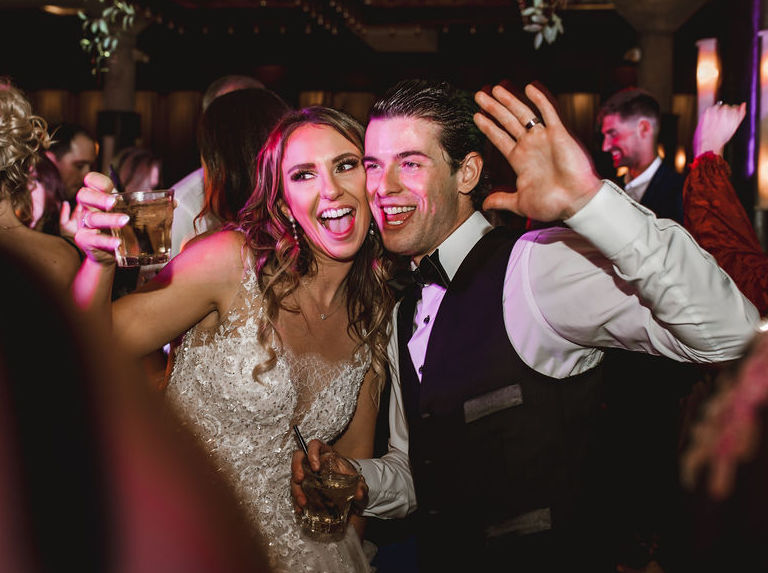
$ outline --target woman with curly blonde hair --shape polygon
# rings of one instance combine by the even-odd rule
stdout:
[[[349,527],[342,542],[319,543],[301,536],[289,491],[291,457],[296,446],[291,427],[298,424],[305,436],[334,442],[339,453],[351,457],[371,456],[379,393],[386,376],[386,351],[393,303],[386,284],[388,275],[380,239],[368,206],[363,165],[363,127],[341,111],[313,106],[285,115],[269,136],[256,162],[255,190],[234,223],[211,235],[192,242],[147,285],[117,300],[112,307],[113,330],[124,351],[140,357],[184,333],[165,395],[207,447],[221,471],[227,475],[251,517],[268,542],[271,563],[276,571],[368,571],[368,564],[355,528]],[[90,172],[77,201],[88,209],[75,239],[88,255],[75,283],[75,297],[81,307],[109,316],[109,287],[114,267],[115,239],[99,231],[124,225],[123,215],[108,213],[113,204],[110,179]]]
[[[58,287],[69,287],[80,264],[78,250],[62,238],[34,231],[28,226],[32,221],[32,206],[31,202],[32,174],[41,152],[50,144],[46,121],[39,116],[33,115],[31,105],[22,92],[7,79],[0,79],[0,247],[28,262],[50,279]]]

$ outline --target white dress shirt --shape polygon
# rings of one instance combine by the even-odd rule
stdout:
[[[200,219],[194,220],[202,209],[205,201],[203,168],[200,167],[183,178],[173,186],[176,205],[171,231],[171,258],[180,252],[187,241],[213,227],[216,223],[216,219],[210,212]]]
[[[707,251],[702,250],[685,229],[670,219],[660,219],[607,180],[596,196],[565,223],[570,228],[556,227],[526,232],[513,247],[506,272],[501,303],[510,342],[524,362],[538,372],[559,379],[584,372],[597,365],[603,358],[603,348],[615,347],[661,355],[681,361],[708,363],[738,358],[759,327],[759,313]],[[399,379],[396,310],[392,335],[388,348],[392,379],[389,449],[380,459],[358,460],[369,488],[369,503],[363,514],[389,518],[405,516],[417,507],[408,458],[408,434]],[[491,227],[479,211],[462,224],[439,248],[440,260],[451,280],[468,252]],[[414,330],[425,329],[427,338],[444,292],[439,286],[426,286],[414,317]],[[424,358],[426,339],[413,358],[417,370]],[[427,313],[432,319],[424,324]]]
[[[640,203],[649,185],[651,180],[661,165],[662,161],[661,157],[657,156],[654,160],[643,172],[633,179],[625,183],[624,189],[626,193],[636,201]]]

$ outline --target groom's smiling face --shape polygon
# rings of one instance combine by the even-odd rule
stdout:
[[[427,119],[409,117],[373,118],[366,129],[364,165],[366,169],[368,197],[372,212],[380,230],[385,247],[391,252],[412,257],[418,262],[422,256],[430,253],[444,241],[463,219],[462,215],[463,203],[470,200],[458,192],[457,172],[452,172],[450,158],[440,144],[440,125]]]

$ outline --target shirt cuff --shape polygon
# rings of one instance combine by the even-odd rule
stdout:
[[[624,247],[634,241],[648,223],[647,216],[654,216],[652,212],[635,201],[611,181],[603,180],[603,184],[596,195],[581,209],[568,219],[564,220],[565,224],[582,236],[586,238],[598,249],[609,258],[621,251]]]
[[[350,459],[350,460],[357,470],[363,477],[368,485],[370,486],[371,482],[376,481],[377,470],[376,465],[372,460],[366,459]]]
[[[355,470],[365,478],[360,461],[354,458],[349,458],[345,457],[344,459],[350,463],[355,469]]]
[[[380,459],[356,459],[355,464],[368,486],[368,498],[366,507],[362,511],[362,515],[386,519],[391,518],[404,517],[407,513],[408,509],[407,496],[405,491],[406,485],[400,482],[386,486],[382,482],[382,470],[379,464]]]

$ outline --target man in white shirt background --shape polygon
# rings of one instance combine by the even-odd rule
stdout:
[[[600,365],[605,348],[616,347],[668,356],[680,361],[719,362],[738,357],[755,332],[760,315],[717,264],[674,222],[657,218],[609,182],[599,180],[585,151],[568,133],[544,93],[529,85],[525,92],[541,113],[541,117],[498,85],[491,94],[477,93],[476,102],[499,123],[481,114],[471,97],[443,82],[407,80],[391,88],[373,105],[366,133],[365,163],[371,208],[388,251],[409,257],[420,272],[397,306],[390,345],[391,385],[389,451],[378,459],[352,461],[366,479],[368,499],[363,515],[397,519],[415,511],[421,571],[616,571],[600,539],[599,484],[594,469],[595,416],[600,406]],[[515,193],[495,193],[485,200],[484,209],[506,209],[538,221],[562,221],[566,224],[516,235],[492,226],[473,206],[472,193],[484,192],[484,134],[501,151],[517,175]],[[306,502],[300,488],[302,454],[294,456],[292,492],[299,506]],[[319,467],[318,451],[327,446],[312,439],[308,453],[313,466]]]
[[[174,196],[177,206],[174,211],[174,216],[171,232],[171,255],[174,256],[179,253],[186,242],[193,237],[206,231],[212,224],[211,215],[207,214],[198,218],[203,208],[205,196],[202,166],[188,174],[172,186],[175,192]],[[234,74],[222,76],[210,83],[203,94],[202,103],[203,113],[215,98],[238,89],[255,88],[265,88],[264,84],[254,77]]]
[[[626,168],[624,179],[624,189],[633,199],[652,210],[659,217],[670,218],[683,225],[682,193],[684,176],[676,171],[671,163],[663,160],[659,153],[659,135],[661,127],[661,116],[660,105],[650,93],[640,89],[633,88],[619,91],[606,100],[601,107],[598,116],[598,122],[603,138],[602,151],[610,154],[614,168]]]

